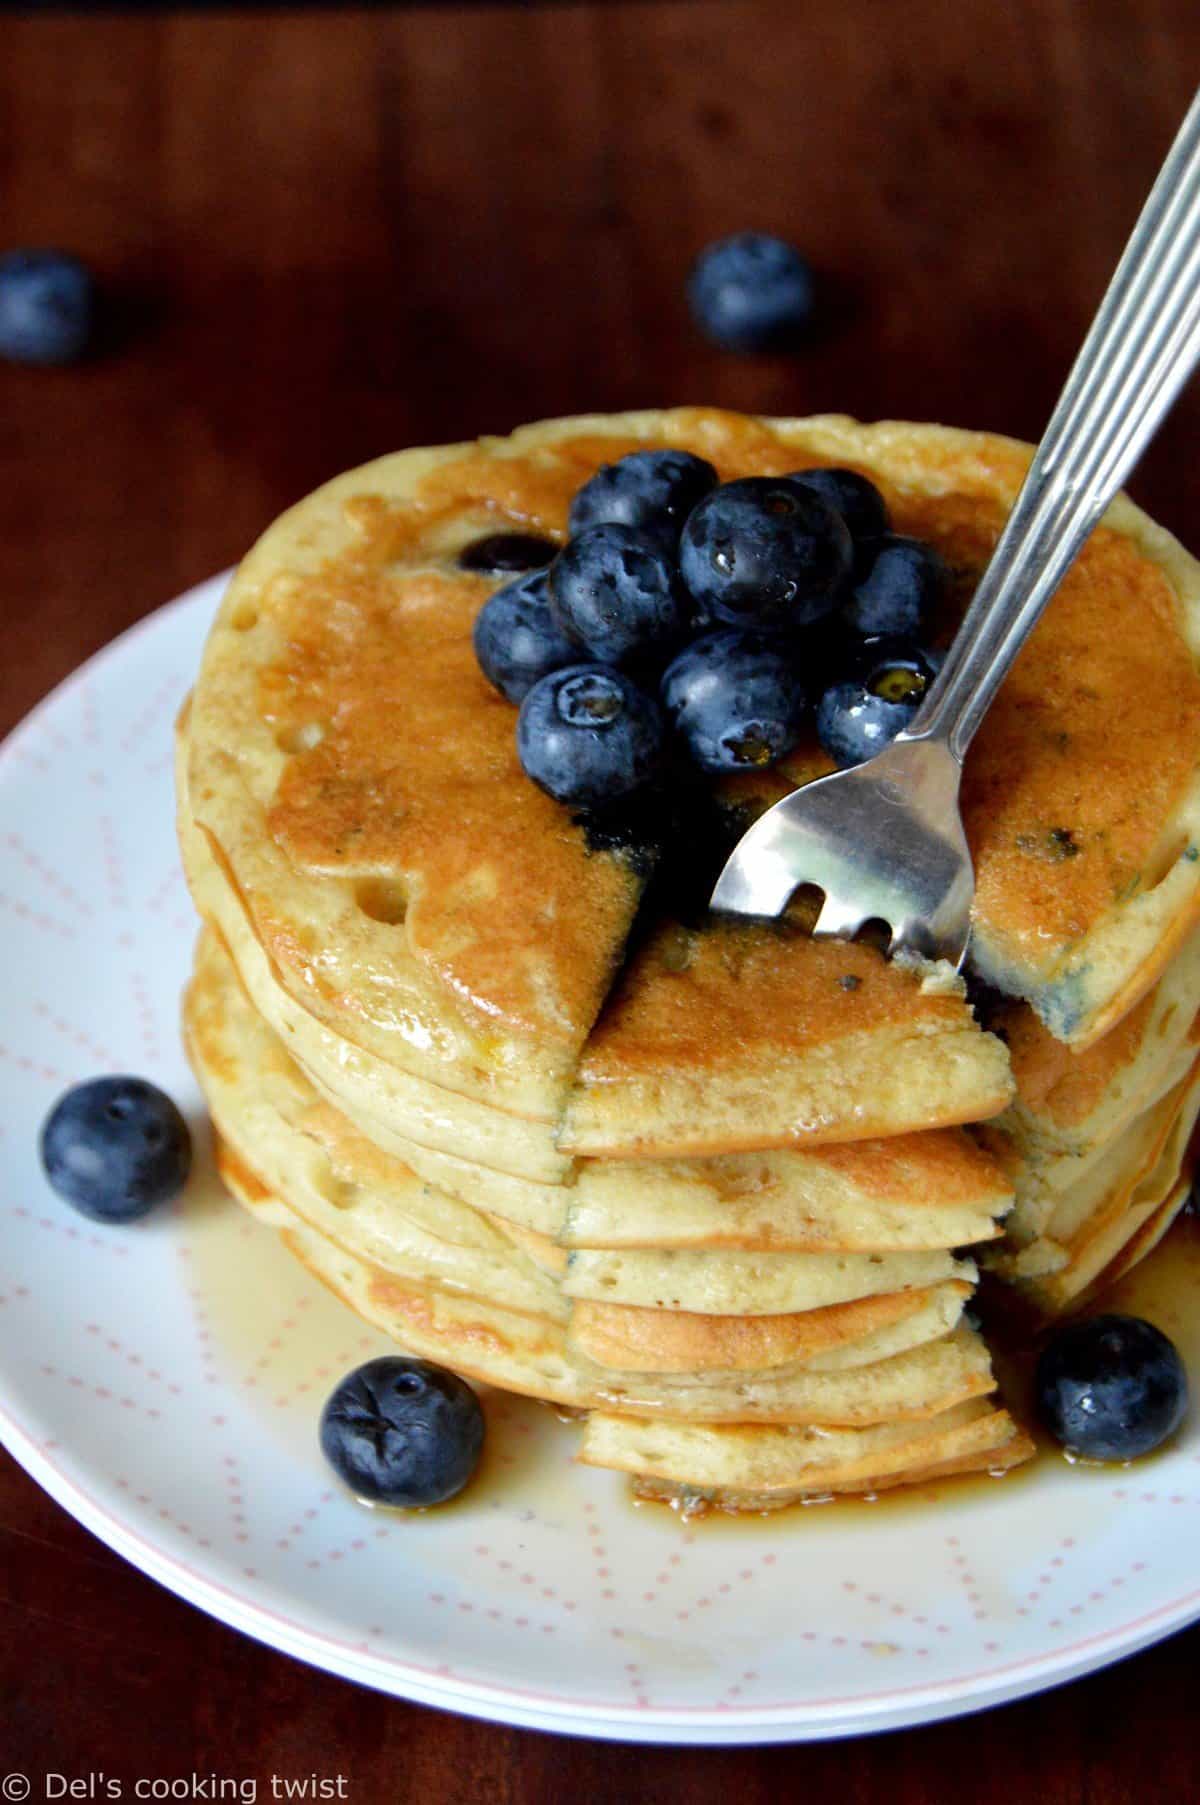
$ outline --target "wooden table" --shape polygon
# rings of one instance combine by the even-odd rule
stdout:
[[[4,563],[0,728],[7,728],[57,679],[134,618],[236,558],[280,507],[339,469],[404,443],[453,438],[556,412],[702,399],[757,410],[911,416],[1035,435],[1200,69],[1200,13],[1193,0],[664,0],[659,4],[417,8],[393,13],[0,19],[0,230],[10,243],[61,243],[91,260],[113,298],[102,356],[71,371],[0,369],[0,534]],[[218,1771],[258,1777],[342,1772],[352,1801],[766,1800],[803,1793],[848,1802],[1194,1800],[1200,1793],[1195,1717],[1200,1630],[1061,1692],[946,1726],[804,1750],[678,1751],[607,1747],[480,1725],[380,1698],[258,1647],[169,1596],[111,1555],[6,1462],[0,1468],[0,1768],[126,1776]],[[739,359],[706,347],[686,319],[681,279],[707,239],[751,224],[794,236],[825,275],[833,313],[820,339],[798,358]],[[1200,504],[1200,391],[1178,406],[1133,487],[1152,511],[1195,545]]]

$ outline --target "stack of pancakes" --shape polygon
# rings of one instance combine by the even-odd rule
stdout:
[[[205,924],[185,1016],[190,1050],[211,1106],[227,1182],[326,1282],[405,1347],[483,1380],[587,1413],[582,1458],[632,1473],[647,1494],[751,1509],[1022,1460],[1031,1444],[995,1396],[987,1347],[965,1317],[979,1251],[1054,1308],[1157,1237],[1181,1199],[1198,956],[1188,931],[1200,908],[1200,568],[1125,501],[1113,508],[1047,613],[979,735],[967,772],[964,814],[979,873],[974,970],[990,989],[986,1031],[953,972],[886,962],[871,946],[811,941],[800,918],[771,926],[705,917],[705,855],[640,826],[574,818],[523,777],[515,752],[515,714],[475,667],[470,626],[496,580],[460,568],[463,547],[504,529],[563,538],[570,495],[601,464],[644,445],[680,446],[711,459],[724,479],[830,464],[859,468],[884,490],[897,528],[937,543],[956,573],[947,635],[1014,497],[1028,453],[1011,442],[931,428],[823,419],[782,423],[682,410],[548,423],[501,441],[402,453],[335,480],[274,525],[241,567],[213,628],[179,741],[180,832],[189,882]],[[772,772],[723,782],[712,799],[714,845],[776,797],[829,766],[813,742]]]

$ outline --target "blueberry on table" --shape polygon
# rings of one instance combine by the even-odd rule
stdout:
[[[522,701],[517,728],[518,752],[522,766],[529,778],[559,802],[580,807],[598,807],[639,790],[658,774],[662,763],[665,734],[664,721],[657,703],[621,672],[599,664],[577,664],[543,678]]]
[[[112,1076],[80,1084],[64,1094],[50,1112],[41,1130],[40,1150],[45,1173],[54,1190],[84,1215],[104,1223],[121,1223],[135,1220],[182,1191],[191,1166],[191,1141],[187,1125],[174,1102],[153,1084],[132,1076]]]
[[[818,738],[825,751],[843,768],[860,764],[882,750],[914,718],[937,673],[941,660],[926,650],[905,640],[880,637],[863,641],[853,649],[848,671],[829,685],[819,699],[816,714]]]
[[[496,590],[477,614],[472,634],[475,654],[484,676],[510,701],[519,704],[536,682],[555,669],[578,660],[578,647],[566,638],[553,617],[550,606],[547,570],[536,570]]]
[[[934,546],[912,538],[889,534],[878,540],[862,574],[858,576],[843,606],[843,617],[852,630],[865,636],[885,635],[919,637],[926,631],[948,584],[948,569]]]
[[[539,536],[513,532],[487,535],[471,542],[460,550],[457,561],[460,568],[474,573],[493,574],[512,573],[536,570],[548,566],[559,550],[558,542]]]
[[[684,634],[689,619],[689,606],[672,553],[652,534],[626,525],[607,523],[588,528],[567,542],[550,569],[551,610],[562,632],[594,660],[617,665],[636,665],[667,656]]]
[[[1051,1434],[1070,1453],[1100,1461],[1126,1461],[1151,1452],[1179,1428],[1188,1407],[1188,1379],[1177,1348],[1162,1332],[1142,1318],[1112,1313],[1073,1322],[1058,1330],[1038,1359],[1035,1381],[1038,1409]]]
[[[26,364],[60,364],[76,360],[86,348],[92,332],[95,307],[95,287],[90,273],[78,259],[55,249],[14,250],[0,257],[0,357]]]
[[[688,514],[717,483],[716,469],[705,460],[684,451],[649,449],[628,454],[610,465],[604,465],[576,492],[569,513],[569,530],[572,536],[599,524],[619,524],[656,533],[673,550]]]
[[[704,635],[684,650],[669,666],[662,680],[662,695],[667,714],[694,762],[704,771],[719,772],[764,768],[774,763],[797,744],[806,709],[806,697],[792,662],[777,640],[729,629]]]
[[[386,1356],[368,1362],[346,1375],[328,1398],[321,1415],[319,1431],[320,1448],[336,1473],[361,1500],[397,1507],[420,1508],[444,1503],[463,1489],[478,1466],[485,1434],[484,1414],[474,1390],[455,1373],[416,1357]]]
[[[688,517],[681,541],[680,562],[684,583],[705,614],[717,623],[774,631],[788,631],[814,623],[832,611],[851,566],[852,540],[844,521],[812,489],[791,478],[748,478],[730,482],[711,492]]]
[[[786,348],[797,341],[811,324],[815,310],[815,284],[810,266],[793,246],[772,235],[744,232],[708,245],[692,267],[687,284],[688,301],[697,324],[718,346],[739,351],[763,351]]]
[[[838,467],[823,467],[794,473],[792,479],[817,493],[845,522],[855,546],[856,558],[859,550],[890,531],[890,519],[885,501],[878,489],[869,479],[854,470]]]

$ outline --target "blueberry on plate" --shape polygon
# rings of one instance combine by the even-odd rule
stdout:
[[[817,493],[844,521],[851,535],[857,555],[861,547],[889,532],[890,520],[886,504],[877,487],[867,478],[854,470],[837,467],[824,467],[794,473],[792,479]]]
[[[888,534],[877,541],[869,561],[849,592],[841,612],[851,630],[865,636],[893,635],[919,638],[927,630],[948,583],[948,570],[936,548],[916,539]]]
[[[599,664],[578,664],[545,676],[522,701],[517,728],[518,754],[526,775],[561,803],[587,808],[600,806],[637,791],[657,775],[662,763],[665,731],[661,708],[623,673]]]
[[[840,767],[855,766],[881,751],[914,717],[940,666],[939,657],[903,639],[877,638],[864,641],[855,648],[850,671],[827,686],[817,705],[817,732],[821,745]]]
[[[550,569],[551,609],[561,631],[593,659],[616,665],[640,665],[668,655],[687,629],[689,607],[672,554],[655,535],[626,525],[608,523],[590,527],[568,541]]]
[[[479,611],[473,629],[473,643],[477,662],[488,681],[512,703],[520,703],[533,685],[550,672],[578,659],[578,649],[563,633],[551,613],[547,570],[536,570],[496,590]]]
[[[628,454],[612,464],[604,465],[576,492],[569,513],[569,530],[572,536],[599,524],[618,524],[653,532],[674,550],[687,515],[717,483],[717,473],[710,463],[688,452],[665,449],[649,449]]]
[[[83,353],[91,336],[95,306],[95,290],[92,275],[79,260],[63,252],[47,249],[14,250],[0,257],[0,357],[25,364],[58,364],[73,361]]]
[[[686,648],[669,666],[662,680],[662,695],[667,714],[694,761],[703,771],[722,772],[763,768],[773,764],[797,744],[806,709],[806,698],[793,664],[777,640],[729,629],[707,634]]]
[[[773,631],[787,631],[812,624],[834,610],[840,588],[850,570],[853,544],[844,521],[810,488],[791,478],[748,478],[730,482],[711,492],[689,516],[681,540],[680,561],[684,582],[700,609],[717,623]]]
[[[787,348],[798,341],[812,322],[815,309],[815,284],[810,266],[792,245],[772,235],[745,231],[707,246],[692,267],[687,284],[688,301],[697,324],[718,346],[739,351],[762,351]]]
[[[468,543],[460,550],[457,561],[460,568],[474,573],[497,574],[531,571],[547,566],[558,553],[558,542],[540,536],[512,532],[487,535]]]
[[[191,1166],[191,1141],[187,1125],[174,1102],[153,1084],[132,1076],[112,1076],[85,1082],[66,1092],[53,1107],[41,1129],[40,1152],[46,1175],[55,1191],[84,1215],[101,1222],[120,1223],[134,1220],[181,1192]]]
[[[1178,1429],[1188,1407],[1188,1381],[1177,1347],[1147,1320],[1113,1312],[1074,1322],[1057,1331],[1038,1359],[1035,1380],[1037,1407],[1052,1436],[1070,1453],[1100,1461],[1126,1461],[1151,1452]]]
[[[338,1476],[362,1501],[416,1509],[445,1502],[463,1489],[478,1466],[485,1435],[484,1415],[475,1391],[455,1373],[416,1357],[384,1356],[365,1363],[344,1377],[328,1398],[319,1421],[320,1448]]]

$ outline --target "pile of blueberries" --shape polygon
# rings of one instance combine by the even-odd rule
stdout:
[[[841,767],[873,756],[911,721],[939,665],[925,641],[948,582],[947,568],[933,546],[892,532],[885,502],[873,483],[853,470],[830,468],[720,483],[711,463],[684,451],[643,449],[601,468],[574,496],[565,546],[516,535],[477,543],[462,556],[467,569],[523,568],[524,573],[494,592],[477,617],[473,645],[484,676],[509,700],[520,705],[516,736],[522,767],[531,779],[563,804],[593,809],[645,790],[682,765],[713,775],[772,766],[796,746],[813,709],[820,744]]]

